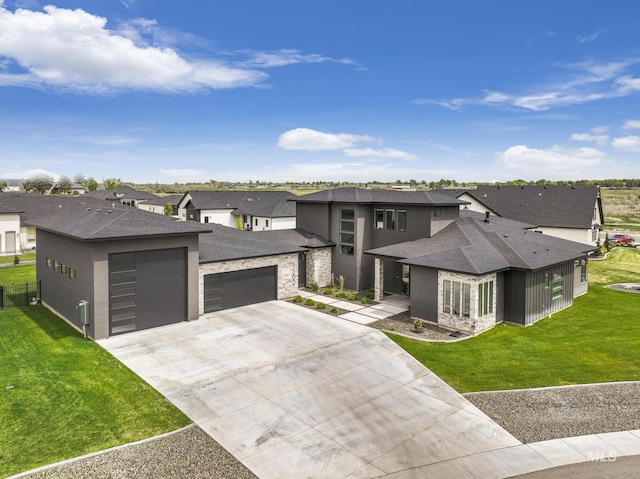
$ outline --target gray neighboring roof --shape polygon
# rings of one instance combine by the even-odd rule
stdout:
[[[297,197],[293,193],[280,191],[190,191],[185,194],[191,196],[189,201],[194,208],[199,210],[222,209],[233,209],[236,215],[244,214],[248,215],[270,217],[295,217],[295,203],[287,200]]]
[[[264,231],[253,232],[251,237],[254,237],[287,245],[304,247],[307,248],[317,248],[321,247],[334,246],[334,242],[327,240],[316,234],[308,232],[300,227],[295,229],[291,229]]]
[[[399,204],[414,204],[440,206],[456,206],[468,204],[468,202],[429,191],[405,191],[378,189],[371,190],[354,187],[346,187],[321,191],[296,197],[295,202],[324,203],[329,203],[331,202],[342,203],[374,204],[378,203]]]
[[[467,190],[466,193],[486,206],[500,216],[542,226],[564,228],[592,228],[594,207],[599,208],[600,216],[604,222],[604,216],[598,186],[550,186],[480,186],[473,190]]]
[[[42,230],[84,241],[99,241],[117,239],[131,239],[153,237],[191,235],[210,232],[198,223],[177,221],[166,216],[131,208],[120,208],[90,207],[80,211],[68,211],[32,220],[28,224]]]
[[[84,194],[87,196],[98,198],[109,201],[112,200],[132,199],[140,201],[151,201],[156,200],[158,196],[148,192],[138,190],[130,186],[125,185],[116,189],[108,190],[97,190]]]
[[[307,249],[296,245],[285,244],[269,240],[265,238],[257,239],[255,233],[240,230],[216,224],[210,223],[205,225],[212,233],[200,237],[199,245],[200,263],[207,263],[286,254],[303,252]]]
[[[173,206],[177,205],[184,196],[180,194],[175,194],[173,195],[157,196],[153,199],[146,201],[145,200],[145,204],[158,205],[164,206],[168,202]]]
[[[400,258],[402,263],[476,275],[510,269],[534,270],[583,257],[594,249],[591,246],[527,230],[528,225],[503,218],[491,217],[488,224],[483,214],[469,211],[461,211],[460,219],[454,222],[431,238],[426,238],[369,250],[367,254]]]
[[[21,222],[28,222],[37,218],[50,216],[65,211],[75,211],[80,212],[86,210],[87,207],[92,207],[105,208],[105,201],[95,198],[87,197],[87,195],[71,196],[50,196],[37,193],[19,193],[5,192],[0,194],[0,205],[4,207],[20,213]],[[116,202],[115,208],[130,208]]]

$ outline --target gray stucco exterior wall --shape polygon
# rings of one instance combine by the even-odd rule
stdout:
[[[438,271],[431,268],[412,267],[410,272],[411,278],[410,288],[411,288],[410,300],[411,316],[436,323],[438,322]]]

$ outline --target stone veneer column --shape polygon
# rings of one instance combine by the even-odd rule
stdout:
[[[384,293],[384,265],[381,259],[376,257],[374,260],[375,267],[374,272],[374,301],[382,301]]]

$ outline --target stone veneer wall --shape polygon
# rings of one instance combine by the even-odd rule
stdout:
[[[199,315],[204,314],[204,275],[250,269],[277,265],[277,298],[282,299],[292,297],[297,294],[298,286],[298,253],[280,255],[212,263],[200,264],[199,269]]]
[[[460,331],[475,334],[492,328],[496,323],[496,304],[498,292],[497,287],[497,276],[495,273],[481,276],[475,276],[443,271],[438,271],[438,325],[448,329]],[[466,318],[456,315],[443,312],[443,280],[457,281],[470,284],[470,317]],[[478,284],[494,280],[493,303],[493,313],[478,318]]]
[[[309,249],[306,255],[306,283],[309,287],[313,282],[317,283],[319,287],[325,287],[331,284],[331,274],[332,270],[331,253],[331,247],[325,247],[323,248],[319,248]]]

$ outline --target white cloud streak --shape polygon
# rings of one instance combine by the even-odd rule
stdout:
[[[359,135],[343,133],[335,134],[322,132],[315,130],[304,128],[297,128],[285,132],[280,135],[278,142],[279,147],[286,150],[305,150],[310,151],[333,150],[340,150],[351,147],[361,142],[371,142],[376,140],[366,135]]]
[[[607,161],[607,154],[595,148],[587,147],[572,149],[557,145],[546,149],[531,148],[525,145],[514,145],[498,155],[498,162],[505,167],[516,170],[552,174],[573,170],[583,171],[602,165]]]
[[[640,120],[627,120],[622,127],[623,130],[638,129],[640,129]]]
[[[533,87],[528,91],[517,93],[511,93],[489,90],[485,91],[483,96],[476,98],[458,98],[450,100],[416,99],[413,103],[421,105],[437,105],[457,111],[468,105],[497,106],[505,106],[534,111],[542,111],[557,107],[581,104],[606,99],[626,96],[640,92],[640,78],[636,78],[630,75],[624,75],[625,70],[634,65],[640,64],[640,58],[632,58],[627,60],[600,63],[591,61],[560,66],[571,73],[566,81]]]

